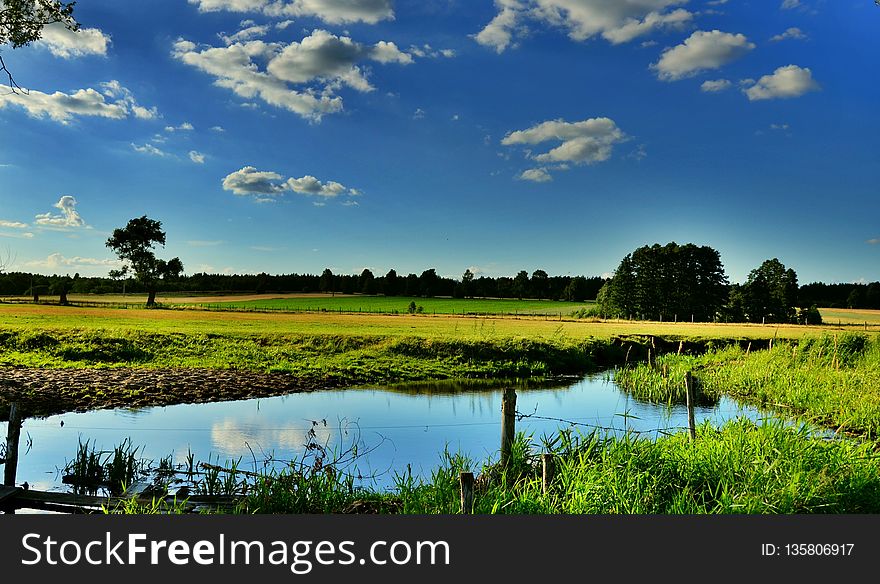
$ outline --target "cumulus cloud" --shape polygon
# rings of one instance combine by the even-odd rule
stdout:
[[[345,36],[338,36],[323,30],[315,30],[301,41],[288,44],[268,43],[258,40],[232,44],[226,47],[201,48],[189,41],[181,39],[174,44],[172,55],[183,62],[215,77],[215,85],[229,89],[247,101],[258,97],[268,104],[288,110],[312,121],[320,121],[323,115],[342,111],[343,105],[342,98],[335,94],[344,85],[364,93],[374,89],[360,65],[361,61],[404,64],[412,63],[412,57],[400,51],[394,43],[381,41],[372,46],[360,44]],[[261,69],[260,62],[266,63],[265,69]]]
[[[517,39],[527,33],[531,22],[566,30],[570,38],[576,41],[584,41],[599,35],[612,44],[625,43],[662,28],[682,28],[693,20],[693,14],[685,9],[674,7],[687,3],[685,0],[494,0],[499,13],[474,37],[478,43],[492,48],[501,53],[509,47],[516,46]]]
[[[227,46],[238,42],[250,40],[262,37],[269,33],[269,25],[254,25],[252,24],[241,29],[235,33],[228,35],[219,32],[218,36]]]
[[[25,262],[24,265],[31,268],[44,269],[55,271],[56,270],[75,268],[101,268],[104,272],[108,269],[118,268],[122,266],[123,262],[117,259],[102,259],[77,256],[71,257],[67,257],[60,253],[56,252],[51,254],[44,259]]]
[[[132,142],[131,144],[132,149],[137,152],[142,154],[146,154],[159,157],[165,157],[170,155],[168,153],[151,144],[138,145]]]
[[[258,171],[254,166],[246,166],[239,170],[229,174],[223,180],[222,185],[224,190],[230,191],[237,195],[274,195],[281,194],[285,188],[282,183],[283,177],[279,174],[274,172]]]
[[[784,32],[780,34],[774,36],[769,39],[773,42],[777,42],[790,39],[795,40],[803,40],[808,38],[806,34],[797,27],[791,27]]]
[[[261,13],[271,17],[313,17],[331,24],[338,24],[358,22],[373,24],[383,20],[394,18],[391,0],[293,0],[289,1],[277,0],[189,0],[190,4],[197,5],[201,12],[228,11],[242,13]]]
[[[719,79],[717,80],[707,80],[701,84],[701,91],[709,93],[716,93],[724,91],[731,88],[733,84],[729,79]]]
[[[29,225],[21,222],[4,220],[0,219],[0,228],[25,229],[29,227]]]
[[[547,182],[552,181],[552,177],[545,168],[535,168],[533,169],[527,169],[517,176],[518,179],[528,181],[541,183],[542,182]]]
[[[191,161],[197,164],[203,164],[205,161],[205,156],[204,154],[194,150],[190,150],[188,154]]]
[[[571,123],[560,120],[547,121],[527,129],[508,133],[502,141],[502,145],[535,145],[545,142],[562,142],[558,146],[545,153],[531,156],[535,161],[582,164],[591,164],[608,160],[612,154],[613,146],[625,140],[626,136],[610,118],[602,117]]]
[[[307,175],[301,178],[290,178],[286,183],[287,188],[299,194],[316,195],[326,197],[335,197],[347,192],[349,190],[343,185],[334,181],[330,181],[323,183],[311,175]]]
[[[743,56],[755,48],[755,44],[750,42],[743,34],[733,34],[714,30],[712,31],[696,31],[681,44],[664,51],[659,61],[651,66],[656,72],[659,78],[665,81],[674,81],[693,76],[703,71],[719,68]]]
[[[153,119],[160,116],[159,115],[156,107],[149,108],[139,105],[131,91],[127,88],[121,85],[119,81],[115,80],[111,81],[99,84],[103,93],[106,97],[117,100],[114,103],[122,106],[137,118],[146,120]]]
[[[63,195],[54,206],[61,211],[56,215],[51,212],[36,215],[34,221],[35,225],[50,227],[67,228],[86,227],[86,224],[76,209],[77,201],[73,196],[67,195]]]
[[[128,89],[120,85],[117,80],[101,84],[101,92],[93,88],[81,89],[69,94],[58,91],[50,95],[36,90],[0,93],[0,110],[10,106],[17,106],[23,108],[29,116],[36,118],[47,118],[63,124],[68,124],[74,116],[88,116],[115,119],[123,119],[133,116],[140,119],[151,119],[158,115],[156,108],[146,108],[138,104]]]
[[[188,122],[184,122],[177,126],[167,126],[164,128],[165,132],[173,133],[180,131],[194,131],[194,126]]]
[[[62,23],[53,23],[45,26],[42,31],[41,37],[37,44],[39,46],[45,46],[53,55],[67,59],[89,55],[106,55],[107,48],[110,43],[110,37],[97,28],[82,28],[77,31],[71,31]]]
[[[325,198],[334,198],[343,195],[353,197],[362,194],[356,189],[347,187],[337,181],[322,181],[311,175],[306,175],[299,178],[291,177],[285,180],[279,173],[273,172],[259,171],[251,166],[247,166],[226,176],[223,180],[223,188],[237,195],[255,195],[259,197],[280,195],[286,192],[290,192],[310,196],[317,196]]]
[[[773,74],[762,76],[758,81],[743,89],[750,101],[792,98],[799,97],[811,91],[816,91],[820,89],[819,84],[813,79],[811,70],[807,68],[802,68],[796,65],[789,65],[775,69]]]

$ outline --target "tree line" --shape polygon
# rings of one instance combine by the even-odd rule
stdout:
[[[132,274],[125,274],[116,278],[73,275],[43,275],[24,272],[0,273],[0,295],[42,295],[148,293],[151,286],[158,292],[238,292],[257,293],[280,292],[320,292],[344,294],[382,294],[390,296],[427,297],[482,297],[563,300],[580,302],[594,299],[605,280],[601,277],[565,276],[549,276],[542,270],[537,270],[530,276],[525,270],[513,277],[465,276],[459,280],[438,275],[435,268],[419,273],[398,274],[393,268],[384,275],[375,276],[371,270],[365,269],[359,274],[335,274],[326,268],[322,274],[216,274],[200,273],[171,277],[153,282],[142,282]]]
[[[599,312],[602,316],[648,320],[690,320],[694,321],[821,324],[821,316],[810,293],[802,294],[795,270],[787,267],[776,258],[766,260],[750,272],[744,284],[730,284],[718,252],[709,246],[683,245],[672,242],[662,246],[658,244],[640,247],[623,258],[613,276],[600,290],[597,299]],[[817,287],[811,284],[811,291]]]

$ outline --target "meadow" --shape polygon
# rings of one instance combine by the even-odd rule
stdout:
[[[303,313],[59,306],[50,304],[0,304],[0,366],[30,369],[230,369],[289,375],[308,388],[451,378],[516,378],[576,374],[617,365],[616,379],[638,399],[680,400],[684,372],[693,371],[705,396],[730,395],[781,413],[861,437],[859,441],[821,439],[788,424],[735,422],[720,428],[702,426],[694,444],[683,433],[650,441],[631,436],[617,438],[564,431],[537,444],[532,437],[520,436],[512,466],[502,471],[490,460],[481,464],[446,452],[429,478],[399,477],[392,492],[356,489],[340,469],[298,467],[259,476],[227,475],[224,482],[241,495],[239,513],[282,513],[371,511],[402,513],[455,513],[459,507],[458,472],[470,469],[481,473],[474,511],[484,513],[880,513],[880,463],[876,454],[880,417],[880,339],[876,333],[850,333],[858,327],[608,321],[549,315],[492,317],[443,314],[365,314],[315,311]],[[111,387],[105,404],[88,388],[67,388],[68,395],[40,395],[40,399],[71,404],[88,398],[92,408],[119,403]],[[539,463],[541,452],[553,452],[558,470],[551,489],[542,490]],[[175,512],[184,508],[128,502],[107,512]],[[159,387],[148,395],[128,393],[121,398],[174,403]],[[645,362],[652,338],[671,352]]]

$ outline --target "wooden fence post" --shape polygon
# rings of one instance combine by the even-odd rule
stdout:
[[[549,492],[550,485],[554,476],[554,462],[553,455],[549,453],[544,453],[542,456],[542,467],[543,471],[542,480],[542,490],[545,495]]]
[[[6,453],[4,471],[4,486],[15,486],[18,458],[18,451],[21,426],[21,412],[17,403],[12,403],[10,407],[7,437],[6,444]]]
[[[460,472],[461,504],[461,514],[473,514],[474,487],[474,476],[472,472]]]
[[[511,453],[513,441],[515,437],[516,391],[512,388],[507,388],[503,394],[502,403],[502,426],[501,439],[500,462],[502,468],[507,468]]]
[[[685,384],[686,402],[688,421],[688,428],[690,440],[692,443],[694,441],[696,436],[695,432],[694,397],[694,380],[691,371],[688,371],[685,375]]]

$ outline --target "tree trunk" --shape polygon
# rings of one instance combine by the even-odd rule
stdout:
[[[67,292],[62,290],[60,293],[60,297],[59,302],[62,305],[67,305],[68,303]]]
[[[147,306],[150,307],[154,306],[155,304],[156,291],[151,289],[148,293]]]

